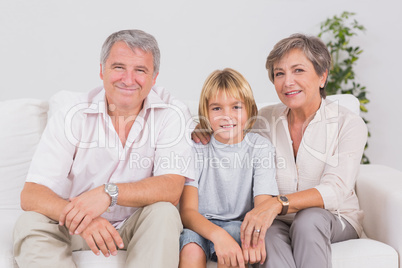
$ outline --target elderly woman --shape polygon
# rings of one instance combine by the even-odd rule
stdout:
[[[319,38],[296,34],[278,42],[269,55],[266,64],[269,76],[282,103],[277,105],[262,108],[254,127],[256,131],[270,139],[276,148],[277,181],[280,194],[277,199],[271,199],[259,205],[247,214],[242,224],[241,235],[244,248],[265,242],[267,254],[266,261],[259,267],[331,267],[331,243],[358,238],[362,232],[362,215],[354,189],[361,158],[367,138],[367,128],[362,119],[337,103],[326,100],[325,89],[331,58],[326,46]],[[207,142],[208,137],[192,135],[195,141]],[[265,254],[261,254],[256,261],[263,262]]]

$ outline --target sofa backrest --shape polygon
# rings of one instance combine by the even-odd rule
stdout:
[[[46,124],[47,118],[59,108],[72,101],[81,93],[77,92],[62,91],[55,94],[48,102],[43,100],[29,99],[23,99],[4,101],[0,102],[0,107],[4,111],[0,116],[0,180],[2,184],[4,195],[0,195],[0,209],[20,209],[20,192],[24,184],[31,160]],[[339,104],[346,107],[357,114],[359,114],[359,101],[352,95],[334,95],[327,98],[331,100],[339,102]],[[198,101],[184,101],[189,108],[193,116],[197,117],[198,109]],[[270,104],[276,103],[256,103],[259,109]]]
[[[0,116],[0,181],[2,185],[2,189],[0,197],[0,209],[20,209],[20,193],[25,181],[31,160],[46,124],[47,120],[48,102],[35,99],[16,99],[18,100],[1,101],[0,106],[2,112]]]

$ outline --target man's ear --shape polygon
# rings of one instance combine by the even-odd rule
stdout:
[[[100,64],[100,77],[103,81],[103,75],[102,64]]]
[[[156,82],[156,80],[159,74],[159,72],[153,77],[153,81],[152,86],[154,86]]]

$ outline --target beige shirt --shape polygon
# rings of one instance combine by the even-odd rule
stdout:
[[[319,191],[323,199],[325,208],[333,213],[346,219],[356,230],[360,237],[362,230],[362,224],[363,212],[359,209],[359,205],[355,190],[355,184],[359,169],[361,158],[367,138],[367,128],[362,118],[335,102],[323,99],[319,109],[305,130],[298,152],[296,160],[293,153],[292,144],[288,127],[287,116],[289,108],[282,104],[264,107],[259,111],[259,115],[254,127],[255,131],[270,139],[276,148],[277,182],[280,194],[288,194],[313,188]],[[289,220],[294,215],[290,214]]]

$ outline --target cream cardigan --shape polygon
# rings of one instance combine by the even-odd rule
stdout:
[[[283,104],[264,107],[259,111],[258,118],[253,128],[257,132],[270,139],[276,148],[277,181],[280,194],[288,194],[309,189],[315,187],[320,193],[323,199],[325,209],[347,220],[356,230],[360,237],[362,230],[362,224],[363,213],[359,208],[358,200],[354,188],[359,169],[361,158],[367,138],[367,128],[363,120],[357,115],[335,102],[323,99],[319,109],[305,130],[298,152],[296,163],[294,157],[287,119],[288,108]],[[295,216],[291,214],[283,219],[291,219]]]

